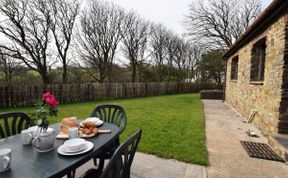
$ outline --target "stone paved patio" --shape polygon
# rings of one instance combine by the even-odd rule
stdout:
[[[189,164],[185,163],[175,160],[170,160],[159,158],[155,156],[147,154],[140,153],[136,153],[135,157],[134,158],[131,170],[131,178],[202,178],[203,172],[205,175],[205,167],[197,165]],[[84,173],[88,168],[92,168],[93,167],[93,163],[94,162],[90,161],[76,170],[76,177],[78,177]]]
[[[206,143],[209,155],[209,159],[210,165],[206,169],[208,177],[215,178],[283,178],[288,177],[288,166],[280,162],[271,161],[260,159],[250,158],[239,142],[241,140],[248,141],[263,142],[267,143],[267,139],[261,136],[260,138],[249,137],[245,132],[248,130],[254,130],[259,136],[262,133],[252,125],[247,123],[244,123],[245,119],[223,102],[218,100],[203,100],[205,107],[206,131]]]
[[[288,177],[288,166],[283,163],[259,159],[250,158],[240,144],[240,140],[260,142],[267,142],[267,139],[263,137],[257,138],[247,136],[246,131],[251,129],[261,136],[261,132],[250,124],[244,123],[245,119],[223,102],[219,100],[203,100],[205,108],[206,128],[206,142],[209,155],[210,166],[206,167],[185,163],[174,160],[170,160],[159,158],[155,156],[141,153],[136,154],[132,165],[131,178],[284,178]],[[90,167],[94,167],[92,162],[89,162],[77,170],[77,177]]]

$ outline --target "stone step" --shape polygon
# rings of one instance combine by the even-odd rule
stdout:
[[[275,134],[273,135],[269,135],[268,138],[268,143],[273,150],[286,161],[288,161],[288,135],[284,134]]]

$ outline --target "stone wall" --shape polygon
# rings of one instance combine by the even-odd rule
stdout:
[[[285,39],[285,26],[287,22],[285,15],[275,22],[261,34],[255,37],[254,40],[247,44],[227,60],[226,87],[225,100],[241,113],[244,116],[248,118],[252,111],[256,109],[257,113],[253,122],[257,127],[265,133],[274,133],[278,131],[279,114],[279,110],[281,98],[282,78],[283,74]],[[265,66],[264,83],[250,83],[250,63],[252,47],[257,41],[266,36],[266,51]],[[237,55],[239,56],[238,69],[238,80],[234,81],[230,80],[232,58]]]

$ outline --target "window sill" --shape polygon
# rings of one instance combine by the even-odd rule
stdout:
[[[263,85],[265,83],[262,81],[250,81],[249,83],[253,85]]]
[[[237,80],[233,79],[235,80],[230,80],[230,82],[237,83]]]

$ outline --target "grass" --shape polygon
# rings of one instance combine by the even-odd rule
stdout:
[[[91,102],[68,104],[60,104],[58,107],[58,114],[57,118],[50,118],[50,123],[55,123],[60,121],[63,117],[76,116],[79,118],[83,118],[88,117],[97,104],[104,103],[115,103],[123,106],[126,111],[128,119],[126,128],[121,137],[122,142],[139,128],[143,128],[143,134],[139,146],[138,151],[154,154],[160,157],[177,159],[181,161],[203,165],[207,165],[208,163],[207,153],[205,143],[205,126],[203,110],[203,106],[198,94],[181,94],[179,95],[174,95],[151,97],[130,99],[122,100]],[[11,111],[16,111],[30,112],[34,110],[34,108],[11,108],[7,109],[0,109],[0,112]]]

